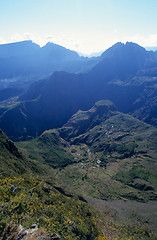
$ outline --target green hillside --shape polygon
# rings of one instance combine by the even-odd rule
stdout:
[[[61,168],[73,163],[74,161],[73,157],[70,153],[65,150],[67,145],[66,141],[60,138],[58,132],[55,130],[48,130],[50,131],[45,131],[41,136],[35,139],[28,141],[16,143],[17,146],[21,148],[23,151],[29,158],[34,160],[43,165],[43,167]]]

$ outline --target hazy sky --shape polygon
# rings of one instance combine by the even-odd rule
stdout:
[[[50,41],[80,52],[87,53],[98,52],[107,48],[119,41],[125,42],[128,41],[132,41],[144,46],[157,46],[157,0],[0,0],[0,43],[6,43],[30,39],[39,44],[43,45]]]

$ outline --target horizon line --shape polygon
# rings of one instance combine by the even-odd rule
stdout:
[[[37,45],[41,48],[45,46],[50,43],[64,48],[69,50],[72,51],[76,52],[79,56],[88,57],[94,57],[101,56],[103,52],[104,52],[111,47],[118,43],[122,43],[125,44],[129,42],[130,43],[134,43],[144,48],[145,50],[150,51],[155,51],[153,52],[157,51],[157,46],[143,46],[137,43],[132,41],[128,41],[122,42],[123,41],[118,41],[113,44],[112,44],[108,47],[101,50],[97,52],[98,51],[94,51],[89,53],[84,53],[68,47],[51,41],[49,41],[44,44],[40,44],[34,41],[34,40],[29,39],[25,39],[23,40],[10,42],[0,43],[0,46],[4,45],[8,45],[20,43],[25,42],[31,42]]]

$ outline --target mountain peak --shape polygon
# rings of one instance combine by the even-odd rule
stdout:
[[[47,66],[52,62],[54,66],[54,63],[57,63],[57,66],[60,66],[62,62],[80,60],[80,58],[77,52],[70,50],[64,47],[59,45],[52,42],[49,42],[45,45],[44,45],[38,53],[38,57],[39,61],[40,59],[42,60],[46,59],[47,63],[46,64]],[[55,70],[57,70],[56,68]],[[59,70],[61,70],[60,68]],[[52,70],[52,67],[51,68]]]
[[[150,58],[149,57],[148,52],[142,47],[137,44],[131,42],[127,42],[126,44],[119,42],[114,45],[108,49],[101,55],[99,63],[92,69],[90,74],[93,76],[94,73],[98,78],[98,75],[100,79],[103,75],[103,81],[106,80],[106,83],[110,79],[119,79],[122,81],[126,81],[128,77],[128,76],[136,74],[139,69],[143,68],[146,62],[146,59]]]
[[[112,46],[108,49],[101,55],[104,57],[112,57],[116,54],[117,55],[131,54],[132,55],[133,53],[137,55],[140,54],[142,54],[142,57],[146,55],[147,53],[147,51],[141,46],[135,43],[131,42],[126,42],[125,44],[121,42],[118,42]]]

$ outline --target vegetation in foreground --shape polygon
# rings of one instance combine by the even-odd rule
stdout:
[[[100,240],[109,239],[155,239],[148,230],[144,230],[139,227],[136,227],[117,224],[102,216],[90,208],[85,201],[82,201],[77,198],[61,193],[43,180],[35,178],[12,177],[14,178],[4,178],[0,180],[1,193],[0,198],[1,205],[0,206],[1,210],[0,221],[0,232],[2,237],[4,229],[9,222],[29,228],[33,224],[39,224],[42,230],[55,233],[60,236],[61,239],[70,239],[68,240],[77,239],[96,239]]]
[[[96,239],[99,234],[98,229],[94,221],[94,217],[86,203],[73,198],[62,194],[46,183],[42,180],[33,178],[31,179],[20,177],[16,177],[12,178],[6,178],[0,180],[1,193],[0,199],[1,203],[1,211],[0,228],[1,234],[4,229],[6,223],[13,222],[19,225],[20,224],[25,227],[28,227],[34,223],[39,224],[44,228],[49,231],[54,232],[60,235],[62,239]]]

